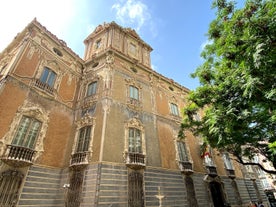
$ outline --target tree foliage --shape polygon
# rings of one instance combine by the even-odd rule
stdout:
[[[208,32],[209,44],[207,44],[201,54],[204,61],[191,76],[199,79],[200,85],[188,95],[189,103],[184,109],[184,116],[179,136],[183,136],[186,130],[191,130],[196,134],[201,135],[211,146],[220,150],[225,150],[235,155],[241,163],[246,164],[242,158],[247,157],[252,158],[257,152],[264,156],[276,166],[276,63],[276,0],[247,0],[242,8],[235,8],[235,2],[224,0],[217,0],[213,2],[213,6],[216,10],[216,18],[210,23]],[[195,120],[194,115],[199,112],[203,113],[201,120]]]

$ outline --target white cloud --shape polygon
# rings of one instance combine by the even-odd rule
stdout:
[[[158,69],[156,65],[152,64],[151,63],[151,68],[155,71],[159,70]]]
[[[145,23],[151,19],[151,16],[148,10],[148,7],[140,1],[134,0],[125,0],[127,1],[122,1],[117,3],[112,6],[113,7],[111,8],[116,10],[116,18],[119,22],[120,24],[127,25],[134,27],[138,31],[143,27]]]

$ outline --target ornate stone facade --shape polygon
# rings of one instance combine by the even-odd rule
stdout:
[[[188,132],[186,140],[178,140],[177,136],[181,119],[181,109],[186,103],[188,89],[154,71],[151,67],[150,54],[152,48],[140,38],[134,30],[122,27],[113,22],[100,25],[84,41],[86,46],[84,59],[77,56],[63,41],[59,39],[34,19],[0,55],[0,185],[0,206],[104,206],[179,206],[203,207],[208,206],[247,206],[250,200],[267,202],[259,181],[244,177],[244,169],[236,162],[226,165],[220,153],[215,151],[201,153],[201,139]],[[212,160],[208,164],[203,160],[208,159]],[[17,187],[13,190],[9,183]],[[14,183],[10,181],[16,177]]]

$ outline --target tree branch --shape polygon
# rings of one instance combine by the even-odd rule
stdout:
[[[236,161],[241,164],[244,165],[258,166],[258,167],[267,173],[271,174],[275,174],[276,176],[276,170],[269,170],[264,167],[264,166],[259,163],[251,162],[244,162],[242,158],[238,156],[235,157],[237,157]]]

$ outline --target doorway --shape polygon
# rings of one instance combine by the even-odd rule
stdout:
[[[215,181],[209,183],[209,186],[211,193],[214,206],[215,207],[222,207],[226,206],[223,204],[225,203],[224,201],[223,192],[222,194],[221,184],[217,182],[213,182]]]

